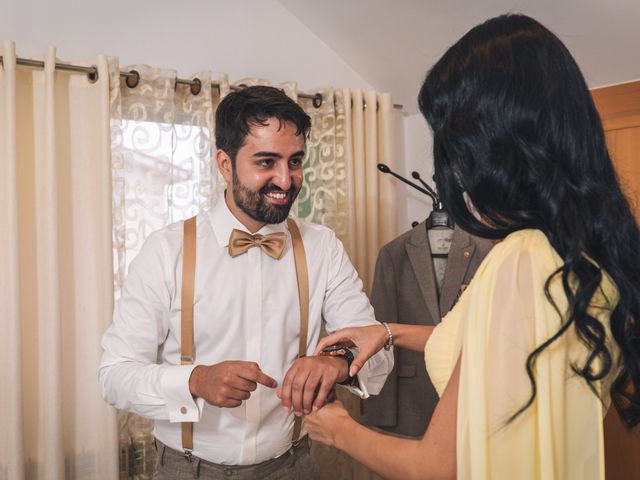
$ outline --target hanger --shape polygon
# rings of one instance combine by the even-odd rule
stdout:
[[[429,191],[429,195],[433,202],[433,208],[427,220],[427,230],[436,227],[443,227],[451,229],[454,229],[454,224],[448,213],[444,208],[439,194],[422,179],[417,171],[412,171],[412,178],[419,180],[425,188]]]
[[[431,229],[438,227],[442,228],[453,229],[454,227],[454,223],[448,213],[444,208],[439,194],[425,182],[422,179],[417,171],[412,171],[412,177],[420,182],[430,193],[433,203],[433,208],[427,220],[426,225],[427,232]],[[437,253],[431,252],[431,258],[447,258],[449,253]]]
[[[444,208],[441,200],[437,192],[422,179],[417,171],[412,171],[412,177],[420,182],[425,187],[423,188],[392,171],[385,163],[380,163],[376,166],[380,172],[390,174],[424,194],[430,197],[433,203],[433,208],[427,220],[426,225],[427,231],[436,227],[442,227],[452,229],[454,228],[454,223]],[[447,257],[447,255],[434,253],[432,257]],[[418,222],[412,222],[412,227],[418,226]]]

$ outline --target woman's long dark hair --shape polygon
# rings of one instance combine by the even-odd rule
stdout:
[[[490,20],[474,28],[448,50],[429,72],[419,94],[420,109],[433,130],[435,179],[444,204],[456,223],[470,233],[489,238],[501,238],[519,229],[534,228],[543,231],[565,264],[546,281],[545,290],[550,302],[549,283],[559,274],[569,303],[569,314],[559,331],[529,355],[526,367],[532,386],[531,398],[511,419],[529,407],[537,394],[533,369],[536,357],[572,325],[591,353],[584,364],[571,366],[591,385],[612,371],[616,373],[610,396],[627,426],[640,424],[640,233],[628,202],[622,191],[608,152],[600,119],[580,70],[567,49],[555,35],[535,20],[521,15],[505,15]],[[617,363],[606,344],[606,328],[587,311],[602,278],[601,268],[609,274],[619,291],[620,299],[610,317],[611,332],[622,353]],[[478,221],[468,208],[462,193],[467,193],[484,222]],[[586,256],[594,260],[599,269]]]

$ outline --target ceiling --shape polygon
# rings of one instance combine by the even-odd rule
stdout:
[[[295,16],[377,90],[391,93],[395,103],[402,103],[404,113],[411,114],[417,111],[415,96],[426,72],[452,43],[472,27],[490,17],[509,12],[527,14],[537,19],[557,34],[572,52],[584,74],[590,87],[600,86],[640,79],[640,0],[454,0],[321,0],[278,0],[281,4]]]

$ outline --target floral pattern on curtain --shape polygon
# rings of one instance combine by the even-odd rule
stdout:
[[[350,246],[351,241],[347,227],[347,166],[344,100],[342,93],[326,88],[318,90],[323,96],[324,100],[320,108],[315,108],[310,99],[300,99],[299,102],[305,111],[311,118],[313,127],[307,141],[307,153],[304,165],[305,181],[298,200],[297,216],[308,221],[329,226],[346,246]]]
[[[117,59],[110,59],[110,85],[112,152],[114,283],[116,299],[122,286],[128,265],[139,251],[144,241],[150,233],[176,221],[193,216],[200,211],[211,207],[217,198],[217,190],[224,187],[212,160],[213,108],[219,102],[218,89],[211,91],[211,73],[205,72],[193,76],[201,81],[201,92],[194,96],[186,85],[176,85],[176,72],[143,66],[125,67],[124,71],[136,70],[140,76],[139,84],[131,89],[121,79]],[[130,413],[119,411],[118,416],[120,459],[120,479],[151,479],[154,468],[153,422]],[[224,86],[226,79],[222,77],[219,82]]]
[[[114,243],[114,259],[117,263],[115,281],[116,293],[121,288],[127,265],[138,252],[148,234],[176,221],[192,216],[202,209],[210,208],[217,197],[214,192],[223,187],[211,157],[211,149],[213,126],[213,105],[218,103],[218,98],[213,98],[210,74],[206,72],[192,76],[201,80],[202,88],[198,95],[193,95],[185,85],[176,85],[176,72],[141,66],[126,67],[124,71],[136,70],[140,75],[140,83],[133,89],[120,80],[120,72],[115,59],[110,61],[111,87],[111,110]]]

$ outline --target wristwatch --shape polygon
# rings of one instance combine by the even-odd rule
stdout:
[[[353,353],[348,347],[340,345],[329,346],[325,348],[317,355],[321,356],[325,356],[340,357],[345,359],[347,363],[347,369],[349,370],[354,359]],[[348,375],[346,380],[338,383],[341,385],[352,386],[357,385],[357,378]]]

